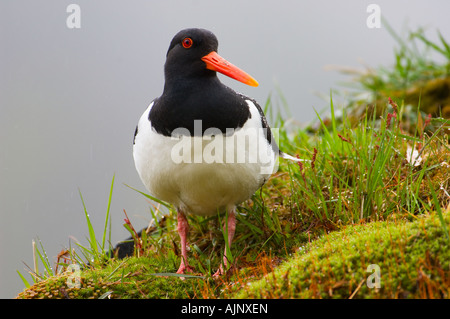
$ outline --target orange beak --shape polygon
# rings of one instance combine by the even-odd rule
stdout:
[[[222,58],[217,52],[213,51],[200,59],[206,63],[206,68],[223,74],[243,83],[252,86],[257,87],[259,84],[254,78],[239,68],[235,66],[223,58]]]

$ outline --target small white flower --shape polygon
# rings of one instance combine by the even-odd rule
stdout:
[[[409,163],[414,166],[419,166],[421,163],[422,159],[423,158],[419,156],[419,152],[418,150],[414,148],[414,149],[408,145],[407,148],[406,154],[406,158]]]

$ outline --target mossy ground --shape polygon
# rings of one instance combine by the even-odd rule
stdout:
[[[38,282],[18,295],[17,298],[36,299],[56,298],[79,299],[96,299],[101,297],[106,298],[136,299],[141,298],[194,298],[193,284],[200,281],[200,279],[191,279],[182,280],[178,277],[166,277],[159,275],[152,275],[162,270],[155,264],[155,260],[150,257],[130,257],[123,260],[111,259],[101,267],[89,268],[81,271],[80,276],[80,287],[69,288],[68,282],[74,283],[74,277],[69,274],[63,274],[56,276],[50,277],[43,281]]]
[[[294,257],[260,280],[250,283],[231,296],[239,298],[434,298],[450,298],[450,239],[443,231],[441,223],[437,215],[433,215],[423,216],[412,222],[397,221],[375,222],[346,228],[340,231],[330,233],[300,248]],[[375,283],[375,267],[379,267],[380,283],[379,287],[369,287],[370,283]],[[449,223],[449,211],[444,219]]]
[[[443,231],[442,225],[436,213],[419,217],[413,221],[395,220],[344,227],[344,229],[326,234],[315,240],[300,246],[292,256],[282,259],[262,253],[252,266],[242,267],[236,271],[232,271],[225,277],[217,280],[210,277],[190,277],[183,280],[173,274],[177,266],[164,262],[156,251],[141,257],[130,257],[123,260],[111,259],[102,266],[84,270],[80,274],[81,288],[68,288],[69,275],[65,274],[48,278],[35,284],[16,297],[29,299],[64,298],[191,298],[450,298],[450,240]],[[375,271],[370,265],[379,267],[379,287],[369,288],[368,283],[375,283],[374,275]],[[446,223],[450,224],[450,209],[444,214]]]

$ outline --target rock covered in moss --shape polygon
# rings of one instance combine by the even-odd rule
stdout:
[[[282,265],[272,273],[240,290],[233,296],[240,298],[442,298],[450,298],[450,239],[446,235],[437,214],[417,218],[414,222],[375,222],[364,225],[346,228],[340,231],[331,233],[299,249],[297,256]],[[448,230],[449,218],[448,211],[445,220]]]

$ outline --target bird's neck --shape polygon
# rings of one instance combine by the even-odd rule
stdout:
[[[214,74],[208,74],[204,76],[196,77],[188,77],[181,75],[168,75],[166,74],[163,94],[166,95],[177,96],[181,94],[186,94],[187,92],[194,93],[198,93],[199,91],[203,91],[207,88],[211,89],[218,88],[222,85],[214,71]]]

